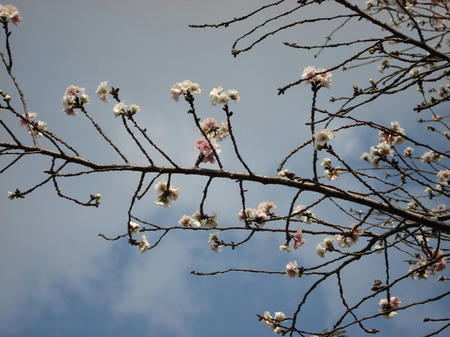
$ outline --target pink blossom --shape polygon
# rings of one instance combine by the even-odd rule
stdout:
[[[11,20],[13,23],[14,24],[16,25],[22,22],[20,21],[22,20],[19,14],[17,14],[13,16]]]
[[[62,111],[66,112],[67,115],[74,116],[76,115],[76,111],[74,109],[70,108],[66,108]]]
[[[202,127],[209,128],[218,128],[217,122],[216,122],[214,118],[208,117],[210,118],[207,118],[201,123]]]
[[[442,256],[442,251],[438,251],[438,252],[436,255],[436,259],[439,259],[432,267],[433,272],[438,272],[444,270],[446,267],[446,257]]]
[[[70,115],[75,115],[76,113],[74,109],[80,108],[80,105],[90,103],[88,95],[87,96],[85,92],[85,88],[78,87],[74,85],[71,85],[66,88],[65,93],[62,100],[62,105],[63,111]]]
[[[301,229],[298,229],[295,235],[296,236],[293,236],[294,241],[294,245],[293,248],[296,249],[297,249],[305,243],[304,239],[303,238],[303,234]]]
[[[29,125],[29,124],[37,115],[37,113],[32,112],[28,112],[24,114],[23,114],[19,121],[21,126],[25,127]]]
[[[218,154],[220,151],[217,144],[214,142],[209,143],[207,139],[202,138],[197,140],[193,148],[195,149],[199,149],[201,155],[203,155],[203,160],[201,160],[205,163],[207,162],[214,163],[215,161],[215,157],[214,152],[212,147],[212,145]]]
[[[85,88],[81,88],[74,85],[70,85],[70,86],[66,88],[65,95],[68,96],[75,96],[73,97],[80,95],[78,94],[84,93]]]
[[[304,80],[306,80],[310,83],[315,83],[320,82],[321,86],[328,88],[332,87],[331,86],[331,76],[332,76],[330,72],[326,72],[326,69],[321,68],[317,68],[317,69],[313,66],[308,66],[306,67],[305,67],[301,76]]]
[[[400,299],[398,299],[400,298],[395,296],[390,298],[390,307],[393,309],[397,309],[401,303]]]
[[[209,162],[213,164],[214,162],[215,164],[215,157],[213,152],[211,151],[210,153],[204,156],[203,161],[205,163]]]
[[[200,123],[200,126],[203,132],[209,137],[209,134],[213,133],[219,129],[219,126],[214,118],[208,117],[210,118],[207,118]]]
[[[318,81],[318,79],[319,78],[315,77],[316,69],[314,66],[308,66],[306,67],[305,67],[302,74],[302,78],[308,80],[308,82],[313,83]]]
[[[195,149],[199,149],[200,153],[206,156],[212,152],[212,150],[211,146],[207,140],[203,138],[197,140],[194,147]]]

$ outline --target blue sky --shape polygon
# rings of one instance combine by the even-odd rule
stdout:
[[[76,144],[85,156],[101,162],[119,161],[82,116],[69,117],[61,111],[60,102],[66,87],[71,84],[85,87],[93,102],[87,107],[106,131],[135,162],[144,163],[143,159],[112,113],[112,104],[107,105],[95,98],[95,89],[102,80],[120,89],[121,100],[142,106],[139,121],[150,130],[152,137],[183,166],[192,166],[197,156],[191,147],[198,136],[184,102],[175,103],[168,94],[172,84],[187,79],[198,82],[204,93],[195,99],[202,118],[210,116],[223,120],[221,108],[211,106],[207,94],[212,87],[237,88],[241,94],[241,102],[233,107],[234,131],[250,167],[262,174],[275,175],[277,165],[286,153],[306,138],[311,92],[304,86],[293,89],[283,96],[277,96],[276,88],[299,78],[304,67],[311,64],[327,68],[339,57],[348,57],[349,49],[316,58],[281,45],[281,41],[298,42],[321,40],[331,27],[324,25],[316,29],[294,29],[272,38],[236,59],[230,55],[232,40],[265,18],[261,15],[241,25],[224,29],[197,30],[186,27],[192,23],[213,23],[242,14],[265,3],[259,0],[199,1],[39,0],[12,1],[21,13],[24,22],[11,30],[15,73],[24,90],[30,109],[67,141]],[[47,160],[33,156],[0,177],[0,185],[5,197],[1,203],[0,258],[0,336],[115,336],[134,335],[158,337],[171,336],[273,336],[272,332],[256,320],[256,313],[267,311],[293,312],[310,279],[293,280],[281,275],[272,277],[238,274],[213,277],[196,277],[189,274],[190,270],[209,271],[232,267],[284,270],[286,263],[294,259],[306,263],[318,262],[313,238],[291,256],[278,250],[284,238],[261,234],[245,246],[233,251],[225,249],[219,254],[211,252],[207,243],[208,233],[173,233],[155,250],[143,255],[124,241],[112,243],[97,237],[100,232],[113,236],[125,231],[129,201],[140,177],[130,174],[107,174],[70,180],[63,184],[64,191],[73,195],[102,194],[102,205],[99,209],[83,208],[58,198],[51,186],[45,186],[23,200],[6,200],[7,191],[31,186],[45,175],[39,173],[49,165]],[[155,223],[174,225],[183,214],[190,214],[198,208],[205,178],[173,177],[173,184],[181,188],[180,198],[171,209],[154,206],[152,194],[136,206],[136,215]],[[332,283],[317,292],[301,317],[305,329],[330,324],[329,316],[342,312]],[[225,181],[214,181],[210,193],[213,197],[205,205],[207,211],[218,211],[220,223],[234,225],[240,205],[237,186]],[[421,138],[421,131],[410,116],[412,106],[409,102],[414,92],[408,92],[394,105],[392,98],[368,107],[362,114],[370,114],[372,120],[387,124],[392,118],[391,110],[396,110],[397,119]],[[356,130],[334,144],[340,153],[357,158],[377,141],[377,133]],[[356,296],[367,289],[384,266],[373,258],[372,265],[350,268],[343,278]],[[274,200],[285,214],[294,191],[248,184],[248,204],[254,207],[261,201]],[[414,336],[424,315],[423,308],[407,313],[401,313],[395,321],[375,320],[372,325],[384,329],[386,337],[407,329]],[[333,73],[333,88],[319,92],[322,107],[329,107],[328,96],[341,94],[355,82],[368,80],[367,72]],[[223,143],[223,164],[232,171],[242,169],[234,157],[230,143]],[[310,174],[308,163],[298,157],[288,164],[295,172]],[[405,298],[417,290],[418,284],[411,281],[397,291]],[[0,76],[0,88],[13,92],[4,70]],[[429,289],[430,283],[423,283],[422,293],[430,293],[444,289],[443,283]],[[449,302],[426,309],[426,315],[441,311]],[[325,208],[320,211],[325,218],[334,216],[334,211]],[[377,299],[366,310],[375,313],[378,308]],[[241,235],[228,233],[223,238],[237,240]],[[347,31],[347,38],[361,32]],[[288,8],[296,1],[288,1],[284,8]],[[364,34],[378,34],[368,28]],[[304,204],[313,196],[306,195]],[[376,64],[371,71],[376,76]],[[6,118],[12,125],[17,122]]]

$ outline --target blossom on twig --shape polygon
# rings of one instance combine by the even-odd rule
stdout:
[[[240,97],[239,92],[235,89],[231,89],[226,92],[226,93],[221,91],[224,89],[220,86],[217,87],[212,89],[209,94],[211,101],[212,105],[223,104],[227,104],[230,99],[237,103],[240,101]]]
[[[171,203],[177,200],[179,193],[179,188],[173,188],[172,186],[168,187],[166,181],[160,181],[155,185],[155,189],[158,193],[158,198],[155,202],[155,204],[165,207],[170,207]]]
[[[387,298],[381,299],[379,302],[379,307],[380,305],[379,311],[385,318],[389,319],[396,316],[397,312],[392,310],[397,309],[401,303],[400,299],[397,297],[391,296],[389,302]]]
[[[140,242],[138,243],[139,249],[141,253],[144,253],[145,251],[150,249],[150,245],[145,235],[142,235]]]
[[[216,252],[216,253],[221,251],[219,239],[218,241],[218,232],[214,232],[216,233],[210,233],[209,235],[208,242],[212,251]]]
[[[139,232],[140,226],[138,223],[131,221],[129,221],[129,225],[131,234],[137,234]]]
[[[320,151],[320,149],[321,151],[328,141],[334,138],[334,135],[331,130],[323,129],[318,132],[314,134],[315,148]]]
[[[189,94],[191,95],[196,94],[200,94],[201,90],[198,83],[195,83],[189,80],[185,80],[182,82],[178,82],[174,84],[171,88],[170,93],[172,97],[175,101],[178,101],[180,95],[185,95]]]
[[[215,212],[210,216],[206,214],[202,214],[201,212],[197,211],[192,215],[191,220],[195,227],[200,228],[214,228],[218,226],[217,214]]]
[[[190,216],[184,215],[183,215],[178,222],[183,228],[189,228],[193,227],[191,225],[192,218]]]
[[[330,88],[331,87],[332,79],[331,80],[332,75],[331,72],[326,72],[326,69],[320,68],[316,68],[313,66],[308,66],[304,68],[302,75],[301,74],[302,79],[307,80],[307,83],[314,84],[319,84],[319,82],[322,87]]]
[[[74,85],[70,85],[70,86],[66,88],[65,93],[62,100],[62,107],[64,112],[69,115],[75,115],[76,113],[74,109],[80,108],[85,104],[90,103],[89,96],[85,93],[85,89]]]
[[[290,261],[286,266],[286,275],[291,278],[295,277],[299,275],[299,271],[297,261]]]
[[[11,22],[16,25],[20,23],[22,19],[18,10],[15,6],[11,5],[4,5],[0,4],[0,22],[2,23],[6,23]]]
[[[280,325],[286,318],[285,314],[282,312],[276,312],[274,313],[274,317],[272,317],[269,311],[265,311],[262,319],[262,323],[268,327],[273,330],[273,332],[278,334],[283,332],[283,330]]]
[[[305,241],[303,237],[303,233],[301,229],[298,229],[296,233],[293,237],[294,243],[293,248],[296,249],[297,249],[302,246],[305,242]]]

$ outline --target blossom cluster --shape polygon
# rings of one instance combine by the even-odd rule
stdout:
[[[18,10],[15,6],[11,5],[4,5],[0,4],[0,22],[2,23],[6,23],[11,22],[16,25],[20,23],[22,19],[21,20],[20,14]]]
[[[334,250],[333,242],[334,238],[332,237],[327,237],[320,243],[316,246],[316,252],[321,258],[325,258],[325,255],[327,251],[331,251]]]
[[[293,250],[295,250],[302,246],[305,242],[305,240],[303,237],[303,233],[301,229],[298,229],[294,235],[291,235],[291,239],[292,238],[294,242],[293,247],[290,247],[289,245],[289,241],[287,241],[279,247],[280,251],[289,252],[290,252]]]
[[[280,251],[289,252],[290,252],[293,250],[295,250],[302,246],[305,242],[305,240],[303,237],[303,233],[301,229],[298,229],[294,235],[291,235],[291,239],[292,238],[294,242],[293,247],[290,247],[288,241],[283,244],[279,246]]]
[[[221,151],[220,146],[215,140],[209,140],[205,138],[199,138],[201,139],[197,139],[193,148],[199,150],[201,161],[205,163],[209,162],[211,163],[215,163],[215,159],[214,150],[218,155]]]
[[[117,101],[113,108],[113,114],[115,118],[119,117],[123,115],[128,117],[133,115],[141,111],[140,105],[132,104],[129,106],[122,101],[119,101],[118,96],[116,96],[118,89],[108,89],[108,81],[102,81],[99,85],[96,90],[96,94],[100,100],[108,104],[108,95],[112,94]]]
[[[240,96],[239,92],[235,89],[231,89],[226,92],[222,92],[223,88],[220,86],[217,87],[212,89],[209,94],[211,101],[212,105],[222,104],[226,104],[231,100],[237,103],[240,101]]]
[[[140,252],[143,253],[151,248],[151,247],[145,235],[142,235],[140,240],[137,245]],[[131,221],[129,221],[128,225],[130,234],[133,235],[135,235],[139,233],[140,229],[140,225],[138,223]]]
[[[138,247],[140,252],[143,253],[147,250],[149,250],[151,246],[150,245],[145,235],[142,235],[140,240],[138,243]],[[131,221],[128,222],[129,231],[131,234],[132,235],[138,234],[140,230],[140,226],[138,223]]]
[[[215,163],[215,155],[221,151],[218,142],[226,138],[229,134],[228,124],[225,120],[219,125],[215,119],[210,117],[202,121],[200,125],[204,138],[197,139],[193,148],[198,149],[200,153],[197,165],[201,162],[206,163]],[[201,90],[198,83],[194,83],[188,79],[184,81],[175,83],[170,90],[170,94],[175,101],[179,101],[179,96],[182,95],[187,99],[192,99],[192,94],[200,94]],[[223,92],[223,87],[219,86],[210,91],[209,95],[213,105],[222,104],[227,104],[231,100],[239,103],[240,97],[239,93],[236,89],[231,89],[226,92]]]
[[[342,248],[346,248],[350,247],[358,241],[359,237],[363,232],[361,228],[358,226],[354,224],[350,232],[342,234],[337,234],[336,238],[340,247]]]
[[[222,121],[220,125],[220,127],[217,122],[214,118],[209,117],[204,120],[200,123],[200,126],[202,130],[206,135],[210,141],[221,141],[226,138],[229,134],[228,125],[227,121]]]
[[[114,117],[116,118],[122,115],[129,116],[131,116],[141,111],[141,109],[138,105],[134,104],[132,104],[128,107],[129,106],[124,103],[126,102],[119,102],[114,105],[113,110]]]
[[[168,186],[168,185],[166,181],[160,181],[155,185],[155,189],[158,193],[158,197],[154,204],[160,205],[164,207],[170,207],[171,203],[172,202],[177,200],[179,193],[179,188],[173,188],[172,186]]]
[[[189,80],[185,80],[182,82],[178,82],[173,85],[170,90],[170,94],[175,101],[179,101],[179,96],[182,95],[186,96],[187,95],[200,94],[201,90],[198,83],[193,83],[193,82]]]
[[[379,143],[376,147],[372,146],[370,147],[370,151],[369,153],[365,152],[361,155],[361,159],[367,161],[375,167],[378,167],[380,160],[387,157],[388,156],[392,156],[393,152],[389,144],[382,142],[383,143]]]
[[[331,80],[332,75],[331,72],[326,72],[326,69],[320,68],[316,68],[313,66],[308,66],[304,68],[302,75],[301,74],[302,79],[307,80],[307,83],[314,84],[319,84],[323,87],[330,88],[332,83],[332,78]]]
[[[409,269],[410,274],[411,278],[416,279],[414,280],[421,279],[426,280],[429,276],[446,269],[446,258],[440,249],[436,254],[434,250],[431,258],[420,257],[416,263],[416,265],[411,265]],[[429,264],[431,260],[436,260],[436,262]]]
[[[21,119],[20,117],[20,125],[24,127],[28,128],[28,133],[37,137],[43,136],[42,135],[42,130],[47,130],[47,123],[43,121],[39,120],[35,121],[33,119],[37,117],[37,113],[33,112],[28,112],[24,114],[23,114]]]
[[[188,216],[186,215],[182,216],[178,223],[184,228],[189,228],[193,227],[198,228],[208,228],[206,229],[214,228],[218,226],[217,214],[213,213],[211,216],[206,214],[202,214],[201,212],[197,211],[195,212],[194,212],[192,216]]]
[[[350,247],[358,241],[359,237],[363,232],[361,228],[357,225],[353,225],[351,230],[345,233],[336,235],[336,240],[341,248],[346,248]],[[326,252],[328,251],[332,251],[335,249],[333,244],[334,240],[334,237],[327,237],[320,243],[316,247],[316,252],[321,258],[325,258]]]
[[[379,141],[382,143],[386,143],[393,146],[402,144],[406,141],[405,140],[403,136],[406,134],[404,129],[401,127],[399,122],[398,121],[395,121],[391,122],[391,128],[388,130],[380,130],[379,133]]]
[[[432,150],[430,150],[426,152],[420,157],[421,162],[424,163],[438,162],[442,159],[442,155],[441,155],[437,153]]]
[[[265,311],[263,316],[262,323],[268,327],[274,331],[272,332],[279,334],[283,332],[283,329],[281,328],[281,324],[286,318],[285,314],[282,312],[275,312],[273,318],[271,315],[269,311]]]
[[[246,208],[245,211],[241,209],[238,213],[238,218],[241,222],[246,220],[249,223],[253,222],[259,225],[263,225],[275,214],[271,211],[277,207],[272,201],[266,201],[260,203],[257,208]]]
[[[70,86],[66,88],[65,93],[62,99],[62,105],[63,111],[70,115],[75,115],[76,113],[74,109],[80,108],[85,104],[90,103],[89,98],[85,91],[85,89],[74,85],[70,85]]]
[[[217,154],[220,153],[220,146],[218,142],[226,138],[229,134],[228,124],[226,121],[222,121],[221,125],[219,126],[215,119],[210,117],[211,118],[207,118],[200,123],[200,127],[203,132],[207,138],[203,138],[197,139],[193,148],[199,150],[201,159],[202,162],[207,163],[207,162],[214,163],[215,159],[214,150]]]
[[[378,167],[380,160],[384,159],[388,156],[393,156],[393,151],[391,147],[392,146],[403,144],[405,141],[405,131],[400,125],[398,121],[393,121],[395,122],[391,122],[391,128],[387,130],[379,130],[379,143],[376,147],[372,145],[369,153],[365,152],[361,155],[361,159],[367,161],[373,165],[374,167]],[[411,158],[414,148],[409,147],[404,150],[404,156]]]
[[[380,300],[379,303],[379,307],[380,305],[379,311],[385,318],[389,319],[397,315],[397,311],[392,311],[397,309],[401,303],[400,299],[398,297],[392,296],[389,301],[387,298],[385,298]]]

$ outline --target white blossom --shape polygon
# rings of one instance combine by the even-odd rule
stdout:
[[[158,197],[156,201],[155,200],[155,204],[165,207],[170,207],[172,202],[176,201],[178,197],[179,193],[179,188],[173,188],[171,185],[168,189],[167,182],[165,181],[160,181],[155,185],[155,189],[158,193]]]
[[[293,249],[290,247],[289,246],[287,242],[285,242],[285,243],[279,246],[280,251],[287,252],[291,252]]]
[[[316,247],[316,251],[318,255],[322,258],[326,257],[325,256],[325,254],[327,250],[320,242]]]
[[[321,150],[327,142],[333,138],[334,138],[334,135],[331,130],[323,129],[318,132],[314,134],[315,144],[315,146],[317,150]]]
[[[218,238],[218,232],[213,233],[209,234],[208,242],[212,251],[216,252],[216,253],[221,251],[221,250]]]
[[[425,163],[438,162],[442,159],[442,155],[441,155],[437,153],[432,150],[425,152],[420,158],[421,162]]]
[[[131,234],[137,234],[139,232],[140,226],[138,223],[131,221],[129,221],[129,225]]]
[[[141,111],[141,109],[138,105],[134,104],[131,104],[130,107],[130,111],[131,115],[135,115],[133,114],[137,113]]]
[[[150,248],[150,245],[145,235],[142,235],[140,242],[138,243],[140,252],[143,253],[147,250],[151,249]]]
[[[450,170],[448,169],[444,170],[439,171],[436,175],[437,179],[437,180],[439,184],[447,186],[450,178]]]
[[[178,223],[183,227],[185,228],[189,228],[192,227],[191,224],[192,218],[190,216],[184,215],[180,218],[180,219]]]
[[[127,107],[127,105],[123,102],[119,102],[115,104],[113,108],[113,113],[115,118],[119,117],[119,116],[124,114]]]
[[[237,103],[240,101],[240,95],[238,91],[234,89],[229,89],[227,93],[230,99]]]
[[[106,103],[108,102],[108,99],[107,95],[109,94],[109,90],[107,87],[107,81],[102,81],[97,88],[96,93],[99,98],[100,99]]]

